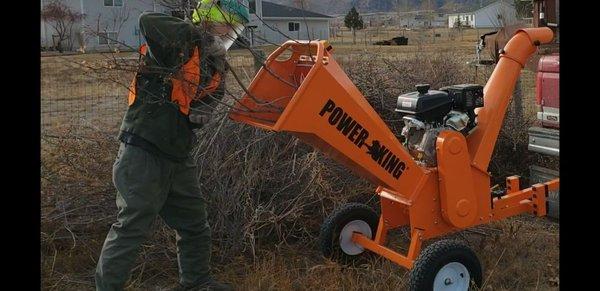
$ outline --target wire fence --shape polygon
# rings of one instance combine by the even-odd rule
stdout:
[[[127,107],[127,99],[128,89],[124,86],[115,82],[95,81],[84,75],[80,75],[70,80],[76,82],[51,82],[42,86],[41,91],[41,126],[42,134],[65,125],[90,125],[102,129],[113,129],[117,127]]]
[[[118,74],[112,74],[112,78],[92,74],[77,66],[77,62],[69,59],[53,59],[43,64],[41,80],[41,130],[43,134],[47,134],[66,126],[84,129],[90,129],[106,131],[116,131],[127,108],[128,85],[133,75],[132,73]],[[256,73],[255,61],[252,56],[231,56],[228,62],[244,82],[248,86]],[[356,59],[360,56],[350,54],[336,57],[341,66]],[[230,85],[236,82],[231,80]]]
[[[64,126],[69,126],[86,130],[117,131],[127,107],[128,84],[133,76],[132,72],[112,74],[113,78],[101,77],[88,73],[80,67],[74,66],[68,60],[55,58],[50,62],[43,62],[42,70],[41,103],[41,132],[46,134]],[[256,73],[254,57],[246,55],[236,55],[229,57],[228,62],[244,82],[247,87]],[[522,75],[524,107],[533,107],[535,95],[533,83],[535,73],[524,70]],[[365,58],[364,53],[347,53],[333,56],[342,67]],[[383,54],[378,56],[392,62],[405,58],[408,54]],[[485,80],[476,80],[476,73],[473,80],[479,83],[485,83]],[[235,80],[227,80],[228,84],[235,84]],[[464,62],[469,61],[468,57],[464,57]],[[534,108],[523,108],[527,110],[534,110]],[[475,71],[465,73],[471,74]]]
[[[112,74],[113,78],[91,74],[81,67],[77,67],[71,60],[53,60],[48,64],[43,64],[41,80],[41,134],[49,134],[65,126],[86,129],[113,131],[117,130],[127,109],[127,99],[129,92],[128,86],[134,73],[127,73]],[[255,73],[254,67],[254,58],[245,56],[236,56],[230,58],[229,62],[239,75],[249,84]]]

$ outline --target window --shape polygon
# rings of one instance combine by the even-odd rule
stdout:
[[[104,0],[104,6],[123,6],[123,0]]]
[[[249,12],[253,14],[256,14],[256,2],[254,1],[250,1],[249,4]]]
[[[289,31],[299,31],[300,25],[300,23],[298,22],[289,22],[288,27],[289,27]]]
[[[100,32],[98,35],[98,44],[101,45],[116,44],[117,37],[117,33],[115,32]]]

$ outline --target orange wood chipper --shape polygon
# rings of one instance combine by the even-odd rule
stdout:
[[[428,84],[417,86],[418,91],[401,95],[398,99],[396,111],[402,116],[405,125],[398,137],[386,125],[334,59],[332,47],[323,41],[288,41],[269,56],[230,116],[234,120],[267,130],[288,132],[316,148],[378,186],[374,192],[380,196],[381,213],[377,214],[367,205],[352,203],[335,210],[325,221],[321,229],[321,248],[325,256],[343,262],[356,258],[368,250],[384,257],[410,270],[409,285],[411,290],[467,290],[472,284],[481,285],[482,271],[478,258],[470,248],[454,240],[438,240],[421,251],[422,241],[523,213],[545,216],[547,212],[546,198],[549,191],[559,189],[558,179],[524,189],[520,189],[519,176],[507,177],[505,190],[493,191],[490,186],[489,162],[517,79],[525,63],[540,44],[550,42],[554,35],[549,28],[532,28],[518,30],[501,52],[501,58],[485,87],[474,84],[455,85],[430,91]],[[410,226],[411,241],[406,255],[399,253],[386,246],[388,231],[404,226]],[[289,57],[284,57],[284,51],[291,52]]]

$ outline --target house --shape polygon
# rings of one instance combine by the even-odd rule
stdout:
[[[245,31],[246,36],[250,41],[252,45],[274,44],[278,45],[291,39],[302,40],[328,40],[330,36],[329,33],[329,24],[332,17],[330,16],[305,10],[260,0],[252,0],[249,2],[250,12],[250,20]]]
[[[74,23],[69,38],[63,42],[63,49],[69,51],[107,51],[116,48],[123,50],[137,49],[143,42],[143,38],[140,33],[138,23],[139,16],[142,12],[149,11],[159,12],[180,17],[182,13],[159,4],[159,0],[60,0],[73,11],[86,15],[83,19]],[[251,12],[251,22],[246,26],[245,35],[254,45],[269,44],[280,44],[290,39],[318,39],[325,40],[329,39],[329,26],[330,16],[260,0],[249,1]],[[58,35],[51,24],[41,20],[41,27],[40,44],[43,50],[55,47],[58,42]],[[52,1],[53,0],[41,0],[41,9]]]
[[[439,13],[433,10],[419,10],[415,11],[407,11],[380,12],[360,13],[364,23],[367,27],[398,26],[408,28],[443,27],[447,25],[447,19],[445,14]],[[344,26],[344,19],[347,14],[334,15],[334,18],[331,22],[331,27],[339,28]]]
[[[453,29],[459,20],[462,26],[467,26],[475,28],[495,28],[504,26],[506,24],[513,24],[517,21],[516,10],[513,4],[507,0],[498,0],[474,11],[448,14],[448,27]]]
[[[463,27],[471,27],[473,26],[474,18],[474,14],[471,12],[465,12],[463,13],[459,13],[449,14],[448,17],[448,27],[450,28],[454,28],[459,26],[459,25]]]
[[[139,31],[138,22],[139,15],[145,11],[152,11],[166,13],[170,13],[167,8],[157,4],[157,1],[149,0],[63,0],[61,1],[73,11],[86,15],[83,19],[74,23],[69,39],[63,44],[64,50],[106,51],[117,46],[121,49],[137,49],[143,41]],[[58,36],[51,24],[41,20],[41,39],[40,44],[43,49],[56,46]],[[52,0],[41,0],[41,10]]]

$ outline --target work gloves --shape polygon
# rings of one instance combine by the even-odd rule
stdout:
[[[207,114],[199,113],[195,112],[191,110],[190,109],[189,120],[193,125],[196,128],[200,128],[210,120],[211,115]]]
[[[214,104],[207,104],[201,101],[195,101],[190,104],[190,110],[188,116],[189,121],[190,121],[192,128],[197,129],[201,128],[210,121],[212,114]],[[211,98],[211,96],[207,96],[203,99]]]
[[[207,66],[202,68],[203,76],[205,78],[212,75],[213,72],[219,72],[223,77],[229,69],[226,62],[226,50],[223,45],[223,41],[218,37],[211,36],[202,43],[202,53],[206,61]],[[198,100],[190,102],[190,109],[188,117],[193,129],[197,129],[202,127],[209,122],[213,111],[217,104],[216,100],[221,100],[224,95],[224,89],[225,81],[224,77],[219,87],[216,91]],[[205,79],[202,83],[207,83]]]

